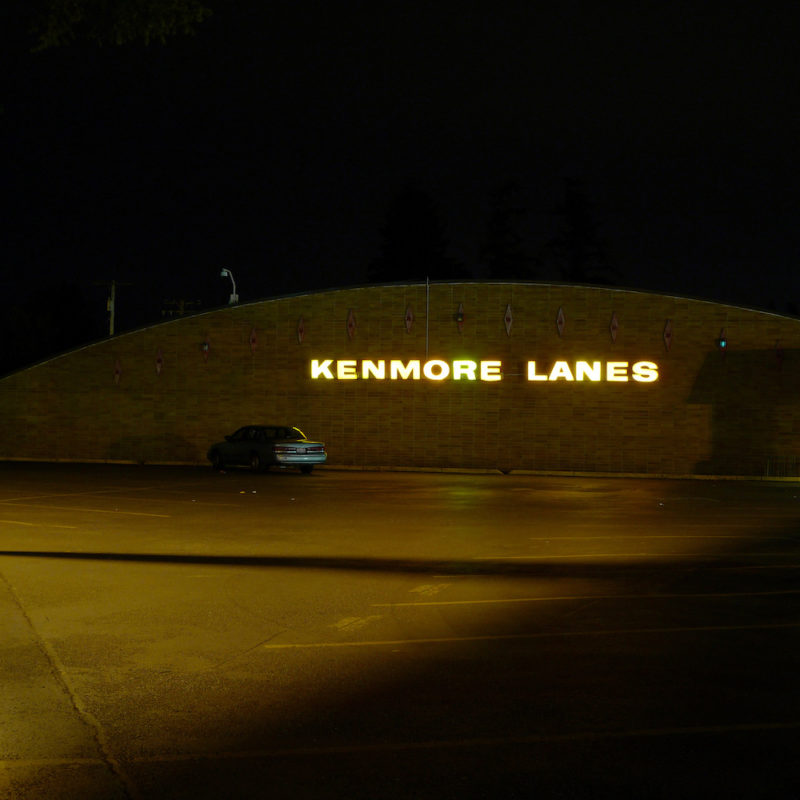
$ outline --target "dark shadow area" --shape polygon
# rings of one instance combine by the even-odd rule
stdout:
[[[797,784],[796,739],[800,729],[800,698],[795,690],[800,658],[796,642],[800,613],[798,597],[766,598],[758,594],[797,572],[787,561],[788,573],[713,572],[715,565],[689,559],[618,565],[530,565],[393,559],[201,557],[176,555],[2,551],[5,556],[174,564],[432,572],[442,569],[486,576],[611,578],[620,587],[643,584],[687,595],[682,601],[586,603],[565,613],[556,605],[483,611],[444,617],[454,637],[466,635],[482,614],[485,629],[510,635],[502,641],[465,641],[443,646],[411,641],[366,648],[264,652],[247,662],[252,673],[129,671],[142,718],[153,708],[180,717],[194,730],[197,751],[154,757],[116,754],[140,796],[159,799],[239,797],[302,798],[521,798],[644,797],[661,799],[723,797],[793,798]],[[754,595],[697,605],[690,592],[715,589]],[[275,684],[303,687],[286,707]],[[737,550],[743,569],[755,563],[746,554],[758,544],[750,542]],[[242,681],[250,681],[255,691],[242,706]]]
[[[106,450],[105,457],[110,460],[132,461],[138,464],[161,461],[184,462],[190,463],[196,461],[198,456],[196,446],[184,438],[176,434],[166,434],[160,437],[130,436],[125,436],[111,443]]]
[[[686,557],[656,558],[643,554],[640,559],[627,556],[609,556],[600,563],[582,562],[574,559],[567,563],[552,559],[557,563],[537,561],[535,555],[528,560],[514,561],[382,558],[335,556],[265,556],[205,555],[19,550],[0,550],[0,557],[55,559],[70,561],[99,561],[123,563],[142,563],[171,565],[300,569],[331,571],[396,573],[428,575],[443,574],[485,577],[498,576],[513,576],[527,578],[554,578],[613,579],[621,575],[630,576],[638,573],[645,575],[653,572],[684,571],[723,560],[728,567],[750,563],[750,557],[744,552],[714,554],[703,558],[687,553]],[[771,537],[759,540],[761,545],[778,537]]]
[[[753,475],[775,477],[800,477],[800,432],[795,421],[796,407],[800,393],[800,350],[777,347],[769,350],[731,351],[717,351],[707,354],[690,393],[687,403],[712,405],[712,451],[709,460],[696,464],[697,474],[738,475]]]

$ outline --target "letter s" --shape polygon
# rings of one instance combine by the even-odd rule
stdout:
[[[645,361],[634,363],[632,367],[632,376],[635,381],[646,383],[655,382],[658,378],[658,365],[653,362]]]

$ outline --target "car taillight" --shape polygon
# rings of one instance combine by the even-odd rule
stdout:
[[[277,453],[285,454],[296,453],[297,451],[295,447],[284,445],[275,445],[274,450]]]
[[[321,446],[311,446],[306,448],[306,452],[309,453],[315,453],[324,452],[324,448]]]

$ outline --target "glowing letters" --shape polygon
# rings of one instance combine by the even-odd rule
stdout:
[[[634,381],[645,383],[650,383],[658,380],[658,365],[653,362],[643,361],[634,363],[632,367],[633,377]]]
[[[636,362],[631,365],[627,362],[605,362],[605,369],[602,362],[598,361],[589,362],[585,361],[577,361],[572,369],[566,361],[556,361],[549,372],[538,373],[535,361],[529,361],[527,375],[529,381],[555,381],[562,380],[566,381],[613,382],[627,382],[630,378],[639,383],[651,383],[658,380],[658,365],[653,362],[645,361]]]
[[[420,360],[414,360],[410,361],[405,366],[402,361],[396,360],[392,360],[390,365],[391,373],[391,379],[395,380],[399,378],[404,380],[410,377],[416,380],[420,380]]]
[[[436,382],[448,380],[477,382],[498,382],[504,380],[503,365],[500,360],[455,360],[451,362],[439,359],[422,360],[354,360],[315,359],[311,361],[311,378],[315,380],[367,380],[418,381],[423,378]],[[539,361],[527,361],[527,382],[627,383],[632,380],[637,383],[652,383],[658,380],[659,365],[650,361],[639,361],[632,363],[625,361],[583,361],[569,362],[559,359],[544,369]]]

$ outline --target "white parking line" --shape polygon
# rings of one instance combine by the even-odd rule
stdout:
[[[412,593],[416,593],[422,596],[432,596],[441,592],[450,586],[449,582],[441,584],[426,584],[418,586],[409,590]]]
[[[77,492],[54,493],[46,494],[24,496],[9,498],[8,500],[0,499],[0,503],[6,503],[13,504],[19,501],[28,500],[48,499],[62,497],[72,497],[116,493],[123,494],[127,492],[133,492],[154,490],[158,487],[152,486],[147,487],[116,487],[105,489],[96,489]]]
[[[106,762],[99,758],[65,757],[64,758],[14,759],[0,759],[0,769],[26,768],[35,767],[62,766],[105,766]]]
[[[567,559],[629,558],[696,558],[700,557],[709,558],[736,558],[741,556],[736,553],[712,553],[690,552],[657,553],[649,552],[636,552],[634,553],[604,553],[596,554],[590,553],[568,554],[530,555],[504,556],[500,555],[495,556],[473,557],[474,561],[530,560],[528,561]],[[781,557],[797,555],[796,550],[787,552],[747,552],[748,557],[758,556]]]
[[[3,501],[0,504],[7,506],[14,506],[35,508],[43,510],[54,510],[108,514],[114,514],[140,516],[162,518],[172,518],[171,514],[161,514],[113,509],[102,509],[86,507],[61,506],[47,505],[35,503],[21,503],[15,502]]]
[[[770,565],[737,565],[733,566],[715,565],[713,569],[724,571],[737,571],[756,570],[779,569],[800,569],[800,564],[772,564]],[[704,569],[709,569],[709,567],[704,567]]]
[[[342,619],[330,626],[331,627],[341,631],[351,631],[360,629],[382,618],[381,615],[371,615],[363,618],[357,617],[348,617]]]
[[[755,597],[793,595],[800,594],[800,589],[789,589],[753,592],[685,593],[657,593],[635,594],[595,595],[553,596],[467,600],[429,601],[389,603],[374,603],[371,607],[413,607],[497,604],[531,603],[555,601],[585,601],[608,600],[651,599],[678,599],[693,598],[697,599]]]
[[[529,541],[538,541],[555,542],[567,540],[633,540],[670,539],[753,539],[754,535],[715,534],[707,535],[699,534],[691,535],[687,534],[679,535],[653,535],[649,534],[633,535],[624,535],[610,534],[608,535],[572,536],[553,535],[546,537],[529,537]],[[792,537],[769,535],[769,539],[788,539]]]
[[[76,529],[77,526],[43,523],[36,523],[14,520],[0,519],[0,524],[8,524],[39,528],[43,527],[65,529]]]
[[[458,637],[437,637],[413,639],[302,643],[268,644],[262,645],[260,649],[275,651],[282,650],[353,648],[380,647],[396,647],[405,645],[448,644],[478,642],[528,640],[553,638],[554,639],[612,636],[692,633],[707,632],[737,632],[749,630],[775,630],[800,628],[800,621],[795,622],[754,624],[748,625],[690,626],[653,628],[608,629],[573,631],[551,631],[527,633],[486,635]]]

